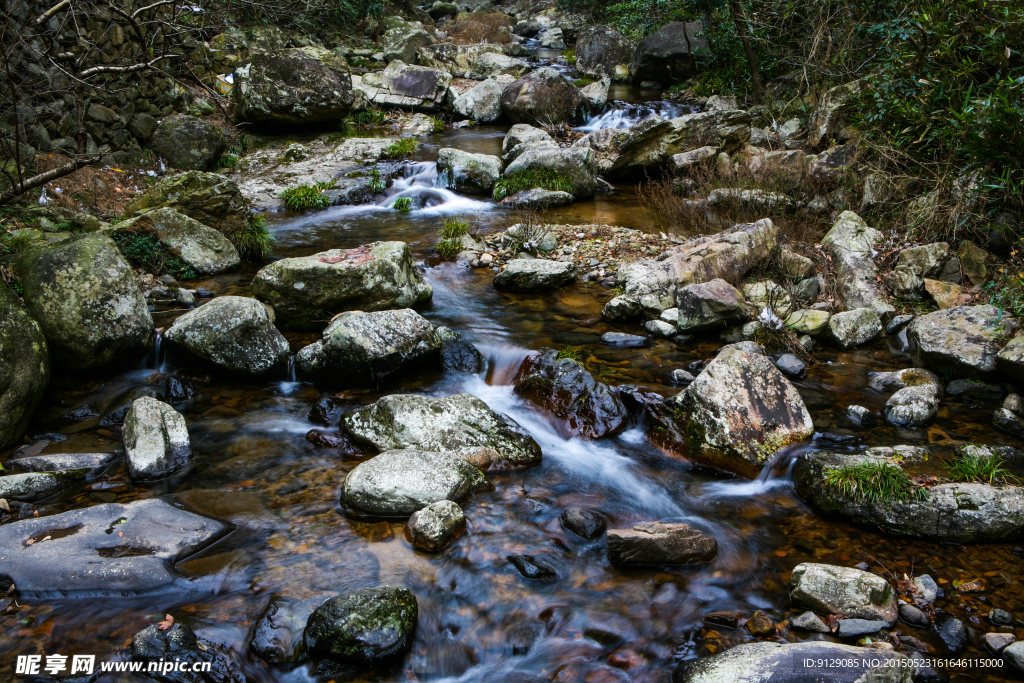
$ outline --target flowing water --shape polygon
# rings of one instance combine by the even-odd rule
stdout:
[[[441,146],[496,153],[504,130],[481,127],[433,135],[380,203],[272,218],[278,257],[297,256],[385,239],[408,241],[435,292],[423,315],[463,333],[488,357],[488,371],[476,376],[423,372],[378,389],[325,392],[353,408],[395,391],[439,395],[468,391],[522,424],[543,448],[543,464],[525,471],[490,473],[495,491],[476,495],[465,504],[468,531],[449,549],[432,555],[413,550],[402,536],[403,522],[363,522],[347,518],[338,505],[339,484],[358,460],[306,440],[307,431],[326,428],[309,420],[310,407],[323,394],[289,374],[258,383],[215,376],[166,355],[158,333],[150,356],[98,378],[57,374],[34,429],[64,432],[68,440],[49,446],[46,452],[109,450],[119,446],[119,434],[90,419],[74,422],[59,417],[81,404],[99,406],[122,391],[175,374],[202,387],[186,414],[198,463],[190,476],[152,486],[132,484],[122,466],[72,497],[38,506],[40,515],[106,502],[174,495],[189,509],[233,522],[238,529],[212,548],[180,565],[185,578],[177,591],[134,598],[104,597],[24,601],[19,612],[0,621],[0,665],[11,666],[15,654],[97,654],[101,660],[122,656],[133,633],[169,614],[231,651],[249,680],[303,682],[315,679],[308,667],[272,668],[247,651],[247,633],[272,595],[317,601],[349,588],[380,584],[409,586],[418,598],[421,616],[411,655],[391,667],[369,671],[359,681],[520,681],[577,680],[667,683],[676,663],[752,640],[744,631],[704,626],[703,615],[718,609],[748,615],[762,608],[777,622],[791,617],[787,592],[789,572],[803,560],[868,567],[897,575],[931,573],[951,595],[940,604],[984,634],[984,616],[993,605],[1019,614],[1024,608],[1018,547],[1006,544],[965,547],[891,538],[814,514],[794,496],[785,464],[752,482],[721,476],[654,447],[640,423],[613,439],[595,442],[562,438],[544,413],[517,399],[510,382],[522,358],[537,348],[573,344],[582,350],[587,369],[610,384],[640,383],[667,396],[679,390],[668,382],[671,370],[713,356],[718,344],[710,340],[685,348],[663,340],[643,349],[612,348],[597,343],[602,332],[619,328],[600,320],[601,306],[614,295],[596,284],[580,284],[548,294],[505,294],[491,287],[492,272],[437,262],[430,253],[443,215],[468,214],[481,233],[506,225],[510,217],[487,200],[461,196],[445,188],[431,161]],[[625,570],[609,565],[602,541],[584,542],[561,529],[559,514],[572,505],[599,508],[615,528],[647,520],[684,521],[717,538],[721,552],[709,566]],[[880,343],[850,352],[820,351],[800,387],[820,431],[834,430],[841,407],[854,402],[878,410],[886,397],[866,388],[868,371],[906,367],[910,362]],[[1001,440],[989,427],[992,406],[962,406],[946,401],[934,427],[915,433],[880,426],[863,434],[867,445]],[[601,222],[643,229],[648,220],[629,187],[610,195],[547,213],[548,222]],[[530,554],[556,569],[557,580],[536,583],[522,578],[505,558]],[[246,294],[253,269],[196,282],[219,294]],[[958,593],[952,581],[985,578],[986,593]],[[942,653],[946,648],[934,633],[898,625]],[[388,209],[397,196],[413,199],[416,209],[404,214]],[[998,680],[997,674],[953,673],[956,681]],[[182,310],[157,310],[157,326],[166,327]],[[294,351],[316,338],[309,334],[288,334]],[[985,657],[975,640],[964,656]],[[790,641],[809,636],[781,630]]]

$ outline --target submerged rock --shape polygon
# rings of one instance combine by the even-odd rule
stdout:
[[[304,630],[308,616],[308,608],[304,609],[298,601],[280,596],[273,596],[253,627],[249,642],[249,649],[261,659],[271,664],[288,664],[300,662],[305,655]]]
[[[858,569],[815,563],[802,563],[793,569],[791,581],[791,598],[795,604],[821,612],[855,619],[880,620],[890,625],[897,620],[897,606],[896,593],[884,578]]]
[[[611,562],[621,565],[638,566],[650,565],[703,564],[710,563],[718,553],[718,541],[685,524],[679,523],[646,522],[635,525],[630,529],[609,529],[607,533],[608,555]]]
[[[290,352],[290,345],[275,326],[266,305],[255,299],[235,296],[224,296],[216,298],[177,318],[165,334],[167,341],[184,349],[197,358],[231,372],[257,376],[284,369]]]
[[[377,242],[356,249],[346,250],[337,249],[302,257],[282,259],[266,266],[257,273],[250,286],[255,295],[273,306],[279,324],[285,327],[318,327],[325,324],[337,313],[351,310],[374,311],[415,306],[430,299],[433,291],[414,264],[407,244],[400,242]]]
[[[50,361],[46,340],[40,326],[27,312],[16,295],[4,284],[0,282],[0,357],[3,361],[0,365],[0,451],[22,439],[32,413],[42,398],[49,381]]]
[[[144,481],[158,480],[179,473],[192,465],[193,453],[184,417],[169,405],[153,398],[144,397],[136,400],[126,416],[122,433],[129,473],[132,479]]]
[[[0,574],[10,577],[20,595],[131,594],[170,588],[177,578],[172,568],[174,563],[197,552],[225,534],[229,528],[220,523],[179,509],[161,499],[145,499],[126,504],[102,504],[58,514],[22,520],[0,526],[0,543],[5,550],[0,560]]]
[[[907,338],[914,363],[956,377],[982,379],[992,375],[997,366],[996,358],[1002,346],[1002,340],[1018,327],[1018,320],[1004,316],[1002,310],[992,305],[962,306],[933,312],[917,317],[909,324]]]
[[[94,478],[107,469],[120,455],[116,452],[97,452],[95,453],[58,453],[10,459],[3,465],[10,471],[16,473],[43,472],[66,472],[83,471],[85,478]]]
[[[575,274],[574,264],[544,259],[513,259],[508,261],[505,268],[495,276],[493,283],[496,288],[519,292],[531,292],[551,290],[573,282]]]
[[[590,439],[598,439],[618,433],[626,426],[628,412],[617,394],[608,386],[595,380],[578,361],[570,358],[558,358],[558,352],[548,349],[526,359],[520,368],[514,381],[517,394],[549,411],[557,421],[561,431],[567,436],[579,436]]]
[[[301,349],[295,357],[298,374],[319,384],[343,386],[378,384],[400,370],[407,370],[417,366],[437,366],[441,345],[430,322],[411,309],[368,312],[354,311],[338,315],[324,330],[322,339]]]
[[[440,551],[449,545],[464,531],[466,522],[464,514],[459,505],[451,501],[443,500],[431,504],[411,515],[405,528],[405,535],[411,544],[420,549],[430,551]]]
[[[406,449],[385,452],[357,465],[346,477],[341,496],[343,504],[356,512],[381,517],[406,517],[430,504],[444,500],[461,502],[487,486],[487,480],[480,471],[455,454]]]
[[[583,508],[569,508],[561,514],[560,519],[562,526],[578,536],[587,540],[594,540],[604,533],[607,527],[607,523],[603,516],[597,511]]]
[[[342,417],[342,426],[352,439],[381,451],[408,448],[455,453],[477,463],[481,449],[492,449],[497,453],[496,466],[526,466],[538,464],[541,459],[541,448],[522,427],[506,415],[493,411],[480,399],[469,394],[460,394],[438,398],[409,394],[398,394],[380,398],[376,403],[347,413]]]
[[[382,587],[357,589],[329,599],[317,607],[309,617],[305,631],[305,642],[310,653],[341,661],[372,662],[400,654],[411,646],[418,618],[417,598],[407,588]]]
[[[474,345],[467,341],[461,333],[442,326],[434,329],[441,347],[441,365],[444,370],[474,374],[481,372],[486,366],[486,361],[480,352]]]

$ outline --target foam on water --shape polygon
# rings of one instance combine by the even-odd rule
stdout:
[[[690,106],[664,101],[641,103],[629,103],[618,101],[609,103],[601,114],[591,117],[584,125],[577,127],[577,130],[589,132],[605,129],[628,129],[643,119],[653,115],[666,119],[676,118],[694,111]]]

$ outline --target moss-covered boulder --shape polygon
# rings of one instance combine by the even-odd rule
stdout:
[[[947,374],[951,377],[981,379],[992,377],[997,369],[997,358],[1006,341],[1020,326],[1019,320],[1006,316],[1002,309],[992,305],[961,306],[937,311],[915,318],[908,327],[907,337],[914,364]]]
[[[341,64],[306,48],[294,48],[254,54],[249,63],[236,69],[233,92],[236,120],[252,123],[305,124],[339,121],[349,113],[355,100],[350,75]]]
[[[597,162],[593,149],[578,147],[565,148],[549,147],[538,147],[525,150],[505,168],[504,177],[520,184],[533,178],[539,187],[546,179],[554,177],[561,181],[561,186],[546,188],[568,191],[577,199],[590,197],[595,194],[597,187]]]
[[[241,259],[235,247],[222,233],[170,208],[160,208],[116,225],[112,231],[123,234],[128,233],[154,236],[169,253],[194,270],[196,274],[204,275],[222,272],[237,266]]]
[[[630,77],[630,70],[636,47],[634,43],[610,26],[600,25],[587,28],[580,32],[576,42],[577,70],[582,74],[599,78],[609,77],[616,81],[628,81]]]
[[[581,90],[554,68],[544,67],[533,71],[519,78],[504,89],[501,99],[502,109],[512,121],[541,125],[555,124],[572,121],[578,116],[583,100]]]
[[[260,299],[272,305],[282,327],[316,328],[325,326],[338,312],[355,310],[374,311],[415,306],[432,298],[432,288],[424,282],[422,275],[413,262],[411,253],[406,242],[376,242],[350,251],[337,249],[308,256],[283,259],[270,264],[259,271],[251,283],[251,290]]]
[[[108,363],[141,354],[151,339],[154,326],[146,301],[137,284],[131,268],[113,241],[107,235],[92,234],[72,237],[48,247],[33,249],[16,255],[11,264],[22,283],[26,307],[43,331],[54,362],[75,370],[92,370]]]
[[[0,388],[0,451],[18,441],[22,436],[33,411],[41,399],[49,380],[49,356],[46,341],[38,323],[29,315],[16,295],[5,285],[0,283]]]
[[[229,236],[240,230],[244,229],[251,216],[251,209],[234,181],[224,175],[196,171],[189,171],[165,178],[126,205],[125,214],[130,216],[136,213],[163,207],[171,208]]]
[[[204,171],[212,169],[227,148],[227,139],[219,127],[211,122],[196,117],[183,114],[174,114],[163,119],[156,128],[149,142],[150,148],[165,160],[168,166],[183,170],[197,170]]]
[[[415,596],[406,588],[382,586],[355,590],[329,599],[319,605],[308,618],[305,633],[306,646],[310,653],[341,661],[354,662],[369,662],[401,654],[411,646],[418,618],[418,606]]]

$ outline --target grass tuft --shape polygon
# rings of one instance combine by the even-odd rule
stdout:
[[[465,234],[468,234],[470,230],[470,225],[468,221],[465,217],[446,217],[444,220],[440,229],[440,236],[444,239],[458,238]]]
[[[1002,458],[998,456],[985,456],[962,453],[951,462],[944,463],[950,478],[956,481],[971,482],[979,482],[989,484],[1002,482],[1006,483],[1010,481],[1017,482],[1016,478],[1011,475]]]
[[[579,349],[567,343],[564,348],[559,351],[557,355],[557,360],[568,359],[581,362],[582,358],[582,354]]]
[[[325,209],[331,205],[331,199],[322,193],[333,185],[329,183],[318,183],[312,186],[303,184],[283,191],[280,195],[285,207],[291,211],[302,212]]]
[[[150,234],[125,231],[115,231],[111,236],[126,259],[132,266],[142,268],[156,275],[169,274],[178,279],[188,280],[196,278],[197,274],[193,268],[168,252],[158,238]]]
[[[267,228],[266,216],[259,214],[253,214],[246,222],[246,226],[229,237],[243,259],[250,261],[264,261],[273,253],[273,245],[276,240]]]
[[[926,500],[928,496],[927,490],[911,481],[900,466],[890,463],[864,462],[853,465],[847,465],[830,469],[825,474],[825,484],[845,496],[852,497],[862,502],[873,503],[914,500]]]
[[[384,157],[390,159],[396,159],[408,157],[417,151],[419,147],[419,142],[412,138],[402,138],[387,146],[384,150]]]
[[[399,197],[393,202],[392,208],[402,212],[408,212],[412,210],[411,199],[407,197]]]
[[[520,191],[536,188],[541,188],[551,191],[560,191],[572,193],[574,188],[572,182],[568,177],[546,169],[522,171],[515,172],[508,178],[499,179],[495,184],[493,191],[493,198],[499,201]]]

